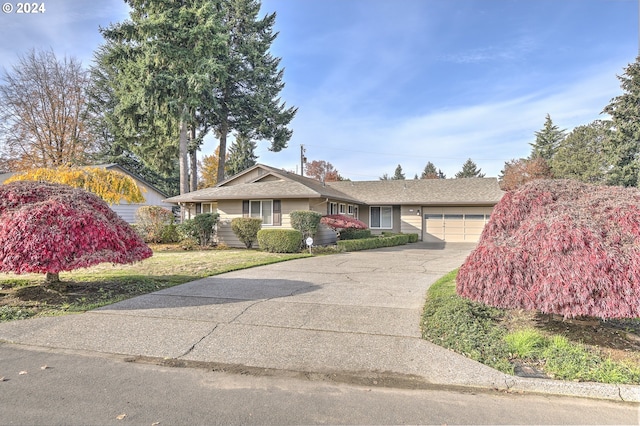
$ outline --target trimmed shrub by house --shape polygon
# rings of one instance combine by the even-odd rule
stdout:
[[[175,223],[175,217],[171,210],[158,206],[142,206],[135,211],[136,221],[134,228],[146,243],[172,243],[178,240]]]
[[[302,239],[305,239],[309,237],[314,237],[319,227],[322,216],[319,212],[309,211],[297,210],[299,211],[291,211],[290,216],[291,226],[302,233]]]
[[[257,235],[262,226],[262,219],[258,218],[234,218],[231,222],[231,226],[232,230],[238,239],[248,248],[252,248],[253,243],[257,241]]]
[[[302,239],[302,234],[300,231],[293,229],[262,229],[257,234],[257,240],[259,245],[262,250],[274,253],[295,253],[300,251],[300,243]]]
[[[339,236],[340,240],[351,240],[358,239],[371,238],[372,236],[370,229],[363,229],[349,228],[341,230]]]
[[[457,291],[460,295],[495,307],[527,309],[572,318],[578,316],[590,316],[602,318],[640,318],[640,191],[636,188],[595,186],[567,180],[537,180],[506,194],[495,208],[477,246],[460,269],[457,279]]]
[[[410,238],[409,234],[395,234],[397,235],[390,236],[376,237],[364,239],[338,241],[337,244],[340,249],[344,251],[355,251],[386,247],[408,244]]]
[[[185,220],[178,228],[180,234],[182,234],[181,243],[189,244],[189,240],[195,240],[202,248],[212,244],[215,233],[215,225],[218,223],[219,213],[205,213],[196,215],[193,219]]]

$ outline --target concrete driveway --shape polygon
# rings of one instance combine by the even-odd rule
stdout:
[[[0,340],[15,344],[68,350],[122,355],[160,361],[230,370],[291,374],[372,385],[378,384],[403,387],[458,386],[523,390],[640,401],[640,392],[634,387],[582,384],[508,376],[422,339],[419,324],[426,290],[439,277],[461,265],[473,246],[468,244],[449,244],[444,247],[417,243],[405,246],[296,260],[219,275],[128,300],[79,315],[32,319],[0,324]]]

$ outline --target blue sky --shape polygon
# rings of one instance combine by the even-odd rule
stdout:
[[[278,153],[268,152],[266,142],[259,143],[259,162],[295,171],[299,165],[300,145],[304,143],[308,159],[330,161],[343,176],[356,180],[374,180],[401,164],[408,179],[420,173],[429,160],[451,178],[469,157],[489,176],[497,176],[507,160],[527,156],[536,131],[542,128],[547,112],[558,126],[567,129],[604,117],[599,112],[621,91],[617,77],[638,55],[638,0],[262,0],[263,13],[277,12],[276,30],[280,32],[271,52],[281,57],[286,85],[281,98],[300,109],[291,126],[294,132],[288,148]],[[51,48],[58,54],[79,57],[88,67],[94,50],[103,41],[97,28],[127,18],[127,8],[122,0],[46,0],[46,13],[37,15],[0,14],[0,64],[8,69],[29,48]],[[202,153],[211,154],[217,145],[212,137],[207,140]]]

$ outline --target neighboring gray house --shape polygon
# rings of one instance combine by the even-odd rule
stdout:
[[[107,164],[90,166],[119,172],[127,175],[131,177],[135,180],[145,199],[145,203],[140,203],[130,204],[125,202],[120,204],[116,204],[110,205],[111,209],[115,211],[122,218],[129,223],[135,223],[136,220],[135,215],[137,209],[142,206],[149,205],[161,206],[170,210],[176,205],[163,201],[167,198],[167,195],[142,178],[130,172],[119,165],[115,164]],[[16,173],[0,174],[0,184],[1,184]]]
[[[231,230],[230,223],[234,217],[259,217],[263,219],[263,227],[277,227],[290,228],[289,213],[295,210],[311,210],[324,214],[342,214],[356,218],[366,223],[374,233],[391,232],[417,233],[422,241],[443,242],[476,242],[494,207],[503,195],[496,178],[445,179],[372,181],[347,181],[322,183],[316,180],[264,165],[258,164],[212,187],[170,198],[164,201],[179,204],[187,219],[200,213],[215,212],[220,214],[218,240],[230,246],[242,246]],[[335,241],[335,235],[324,229],[316,239],[316,243],[323,244]]]

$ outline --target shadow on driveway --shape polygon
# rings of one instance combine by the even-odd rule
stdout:
[[[96,311],[106,311],[154,309],[164,309],[221,305],[224,304],[273,299],[290,297],[319,290],[322,286],[303,281],[280,279],[260,279],[209,277],[145,295],[139,296],[97,309]]]

